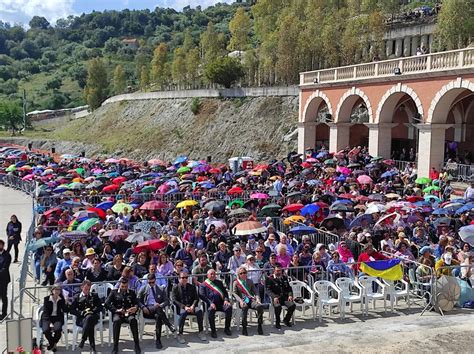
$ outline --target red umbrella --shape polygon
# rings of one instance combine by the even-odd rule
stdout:
[[[213,174],[217,174],[221,173],[221,170],[218,168],[211,168],[209,171],[209,173]]]
[[[166,166],[166,163],[161,160],[157,159],[152,159],[148,161],[148,164],[151,165],[157,165]]]
[[[344,193],[337,196],[340,198],[345,199],[352,199],[355,197],[352,194],[348,193]]]
[[[323,202],[319,201],[312,204],[318,205],[321,209],[328,208],[329,208],[329,205]]]
[[[268,164],[258,164],[260,165],[256,165],[253,169],[255,171],[260,171],[267,170],[269,166]]]
[[[88,208],[87,211],[93,212],[97,214],[101,219],[105,219],[106,218],[106,214],[104,210],[99,208],[91,207],[92,208]]]
[[[283,211],[295,212],[301,210],[304,206],[303,204],[297,203],[293,203],[295,204],[290,204],[284,207],[282,210]]]
[[[113,183],[119,185],[126,181],[126,178],[122,176],[118,177],[117,177],[112,180]]]
[[[111,193],[115,192],[120,188],[119,185],[115,184],[114,184],[106,186],[102,190],[102,192],[107,193]]]
[[[229,189],[228,192],[229,195],[238,194],[239,194],[243,193],[243,189],[240,187],[233,187]]]
[[[417,196],[410,196],[406,198],[407,201],[413,203],[420,201],[423,201],[424,199],[424,198]]]
[[[133,251],[136,255],[137,254],[143,251],[150,250],[155,251],[160,250],[166,247],[167,246],[167,242],[162,240],[156,239],[152,240],[148,240],[140,243],[135,247],[134,246]]]
[[[304,162],[300,165],[304,168],[311,168],[312,166],[312,164],[308,162],[304,161],[306,162]]]
[[[63,211],[60,207],[57,207],[50,209],[43,213],[45,214],[42,215],[48,216],[52,214],[61,213]]]
[[[165,202],[153,200],[154,201],[149,201],[144,203],[140,208],[140,209],[145,210],[154,210],[165,209],[169,207]]]
[[[355,199],[359,202],[366,202],[370,200],[368,197],[364,196],[359,196]]]

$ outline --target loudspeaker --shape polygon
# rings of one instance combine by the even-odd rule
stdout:
[[[30,150],[31,152],[32,148],[32,143],[28,143],[27,147],[28,145],[28,150]]]
[[[51,149],[51,153],[54,154],[56,153],[55,147],[52,147]]]
[[[81,153],[81,157],[85,157],[85,151],[82,151]]]
[[[212,157],[213,156],[207,156],[207,162],[210,163],[211,163]]]

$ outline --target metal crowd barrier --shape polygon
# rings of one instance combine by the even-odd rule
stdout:
[[[470,182],[472,179],[474,175],[474,164],[469,165],[465,164],[451,163],[446,163],[444,167],[447,171],[449,176],[454,179],[458,181],[466,182]]]

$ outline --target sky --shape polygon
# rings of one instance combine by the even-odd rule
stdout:
[[[0,20],[4,22],[27,24],[33,16],[42,16],[48,19],[53,25],[57,19],[66,17],[69,15],[79,15],[83,13],[88,13],[93,11],[130,9],[143,9],[148,8],[153,10],[157,7],[170,7],[179,10],[188,5],[195,7],[200,5],[204,8],[220,2],[225,2],[230,3],[234,0],[0,0]]]

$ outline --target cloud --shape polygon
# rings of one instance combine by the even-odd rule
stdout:
[[[74,14],[73,7],[72,7],[75,0],[0,0],[0,20],[6,22],[27,24],[33,16],[42,16],[48,19],[49,23],[54,23],[57,19],[66,17],[69,15]]]

